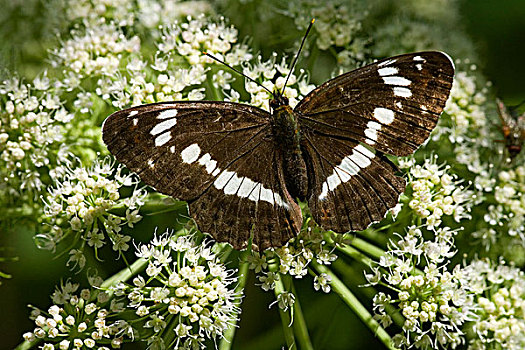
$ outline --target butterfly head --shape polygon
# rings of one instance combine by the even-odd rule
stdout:
[[[272,110],[275,110],[282,106],[287,106],[289,105],[289,101],[287,97],[283,96],[282,95],[277,93],[278,94],[274,94],[274,96],[269,102],[270,106]]]

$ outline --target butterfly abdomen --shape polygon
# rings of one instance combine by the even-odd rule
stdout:
[[[282,105],[274,110],[272,116],[272,127],[274,139],[282,153],[283,165],[287,189],[293,198],[298,198],[302,200],[306,198],[308,187],[306,164],[300,147],[301,135],[299,128],[297,116],[290,106],[286,105]]]

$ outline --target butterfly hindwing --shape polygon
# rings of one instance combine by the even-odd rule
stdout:
[[[367,144],[380,151],[391,155],[404,156],[412,154],[427,138],[435,126],[448,98],[453,80],[454,68],[449,56],[440,52],[422,52],[398,56],[382,60],[339,76],[326,82],[308,94],[294,109],[298,112],[301,129],[310,128],[317,132],[340,138],[349,139]]]
[[[302,224],[302,218],[300,208],[287,191],[284,182],[280,152],[275,149],[273,140],[266,139],[249,153],[232,164],[223,175],[223,181],[217,186],[213,186],[195,201],[189,202],[190,212],[193,212],[201,230],[214,233],[218,241],[227,241],[237,249],[246,247],[250,236],[254,237],[253,242],[258,248],[263,250],[270,247],[279,247],[298,234]],[[224,193],[235,194],[225,196]],[[246,174],[253,174],[249,178]]]
[[[404,179],[395,175],[396,167],[379,152],[373,152],[356,142],[329,137],[311,132],[305,132],[303,147],[309,160],[309,185],[310,191],[308,204],[314,218],[323,228],[339,232],[357,231],[365,229],[372,222],[380,221],[388,210],[396,205],[400,194],[405,190],[405,183]]]
[[[246,105],[224,102],[173,102],[145,105],[117,112],[108,117],[103,127],[103,138],[110,151],[117,159],[139,175],[144,182],[160,192],[188,202],[191,214],[203,231],[209,231],[217,240],[230,242],[236,248],[245,247],[252,229],[254,245],[264,248],[282,244],[298,232],[302,221],[299,208],[290,197],[275,166],[282,163],[275,163],[277,155],[270,133],[270,114],[260,109]],[[268,224],[274,228],[274,237],[269,237]]]

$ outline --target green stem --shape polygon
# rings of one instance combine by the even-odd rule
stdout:
[[[352,240],[351,245],[354,247],[358,249],[372,257],[378,259],[384,255],[385,251],[382,249],[360,238],[356,237]]]
[[[296,350],[297,348],[295,342],[294,332],[292,327],[290,327],[291,321],[290,316],[288,312],[283,310],[277,306],[280,314],[281,322],[282,320],[283,331],[287,345],[289,350]],[[274,293],[276,298],[282,293],[286,292],[282,279],[284,277],[279,273],[280,279],[275,282],[275,286]]]
[[[144,205],[140,207],[140,212],[147,215],[154,215],[178,210],[187,205],[187,203],[182,201],[173,201],[169,199],[154,198],[156,199],[146,201]],[[124,203],[122,203],[111,208],[110,213],[121,216],[124,216],[127,209]]]
[[[240,258],[238,274],[238,283],[235,289],[236,294],[240,295],[245,287],[249,272],[249,263],[247,257],[251,253],[247,250],[241,253]],[[224,336],[221,340],[219,346],[219,350],[227,350],[231,349],[236,330],[238,319],[239,314],[240,316],[240,310],[239,313],[235,312],[232,316],[232,323],[230,324],[228,329],[224,332]],[[242,302],[242,298],[240,298],[235,301],[235,306],[240,308]]]
[[[208,85],[211,91],[213,99],[217,101],[222,101],[223,99],[222,93],[215,87],[213,83],[213,79],[211,78],[211,74],[209,74],[207,80]]]
[[[369,228],[363,231],[357,232],[356,234],[365,238],[370,241],[371,241],[377,244],[375,245],[382,246],[386,246],[386,245],[388,241],[388,235],[387,235],[383,232],[388,229],[393,224],[389,224],[378,228],[382,231],[379,231],[375,229]]]
[[[297,338],[300,349],[308,350],[312,350],[314,349],[312,344],[306,324],[300,303],[298,297],[297,297],[294,304],[293,308],[294,314],[294,319],[293,326],[294,332]],[[292,293],[297,296],[295,287],[292,278],[289,276],[285,276],[290,280]]]
[[[369,267],[373,265],[373,260],[358,250],[350,246],[338,246],[337,249],[349,257]]]
[[[325,265],[320,265],[312,261],[311,266],[319,273],[325,273],[331,277],[331,282],[330,284],[332,288],[358,317],[359,317],[364,324],[376,334],[379,339],[387,348],[392,350],[396,349],[393,345],[392,339],[388,334],[372,316],[366,308],[338,277],[329,269]]]
[[[363,276],[362,270],[356,271],[356,267],[353,266],[343,261],[343,259],[337,259],[332,265],[333,267],[339,274],[344,276],[346,281],[356,281]],[[392,319],[397,326],[402,327],[404,324],[405,320],[399,311],[391,305],[387,304],[385,308],[387,312],[392,318]],[[365,298],[372,300],[375,295],[377,294],[377,290],[371,286],[370,287],[360,288],[360,291]]]

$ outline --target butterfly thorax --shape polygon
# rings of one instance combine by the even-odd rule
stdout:
[[[272,127],[274,139],[282,155],[284,173],[286,181],[286,186],[292,197],[304,200],[307,194],[308,184],[306,168],[306,164],[302,154],[300,145],[301,137],[297,116],[291,107],[287,103],[274,107],[272,115]]]

